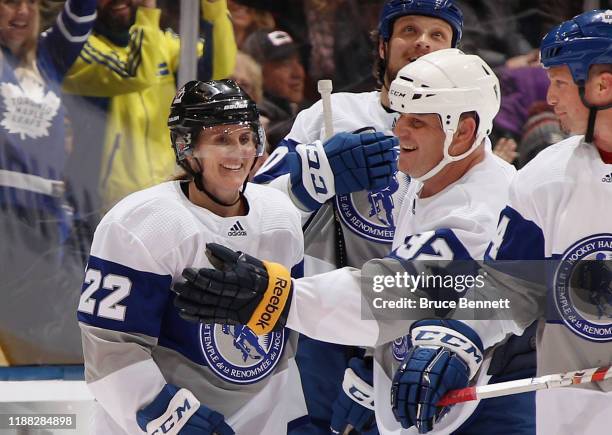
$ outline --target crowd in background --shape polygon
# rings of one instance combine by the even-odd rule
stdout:
[[[167,123],[171,100],[176,91],[179,62],[179,2],[174,0],[0,0],[0,227],[2,242],[0,265],[0,366],[69,365],[82,363],[80,338],[74,315],[86,257],[96,224],[107,210],[126,195],[167,179],[175,165]],[[267,153],[288,133],[296,114],[319,99],[315,86],[319,79],[333,79],[334,92],[374,90],[377,86],[375,30],[383,0],[201,0],[200,40],[197,77],[202,80],[232,77],[258,103],[268,138]],[[538,60],[538,43],[550,26],[584,11],[582,2],[566,0],[526,1],[458,0],[466,19],[460,49],[480,56],[495,69],[501,82],[502,106],[491,135],[496,153],[520,168],[544,148],[565,136],[546,98],[548,79]],[[605,0],[593,7],[610,7]]]

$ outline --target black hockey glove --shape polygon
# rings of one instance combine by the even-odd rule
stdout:
[[[183,270],[182,275],[187,281],[173,285],[173,291],[177,293],[174,303],[179,310],[179,315],[189,321],[207,323],[230,324],[239,324],[248,326],[255,334],[262,335],[281,328],[286,324],[292,296],[292,285],[290,273],[285,267],[277,263],[263,262],[256,258],[215,243],[207,243],[206,255],[215,269],[203,268],[198,269],[188,268]]]

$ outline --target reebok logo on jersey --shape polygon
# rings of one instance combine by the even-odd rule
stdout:
[[[247,235],[246,231],[242,226],[239,221],[235,221],[237,222],[229,229],[228,236],[245,236]]]
[[[610,173],[602,178],[602,182],[608,183],[612,183],[612,173]]]

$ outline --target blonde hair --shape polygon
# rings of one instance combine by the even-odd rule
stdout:
[[[252,89],[245,89],[249,95],[256,103],[260,103],[263,98],[263,87],[262,68],[251,56],[239,50],[236,55],[236,64],[232,78],[243,88],[244,82],[240,77],[236,77],[236,72],[239,68],[243,68],[247,75],[252,86]]]
[[[32,28],[32,33],[24,43],[14,55],[19,59],[19,64],[24,67],[35,68],[36,56],[36,52],[38,44],[38,40],[40,33],[40,24],[41,20],[40,13],[40,1],[38,1],[34,4],[37,10],[33,17],[34,22]],[[2,45],[8,48],[3,42]]]

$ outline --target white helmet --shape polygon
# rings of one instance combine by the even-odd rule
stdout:
[[[489,66],[478,56],[465,54],[460,49],[450,48],[436,51],[423,56],[402,68],[390,86],[389,94],[390,108],[398,112],[417,114],[439,114],[446,136],[444,146],[444,156],[438,164],[424,175],[415,179],[424,181],[432,177],[450,162],[461,160],[473,152],[491,132],[493,119],[498,112],[500,105],[499,81]],[[465,153],[457,156],[449,156],[449,149],[461,115],[472,111],[478,114],[479,121],[475,141]]]

